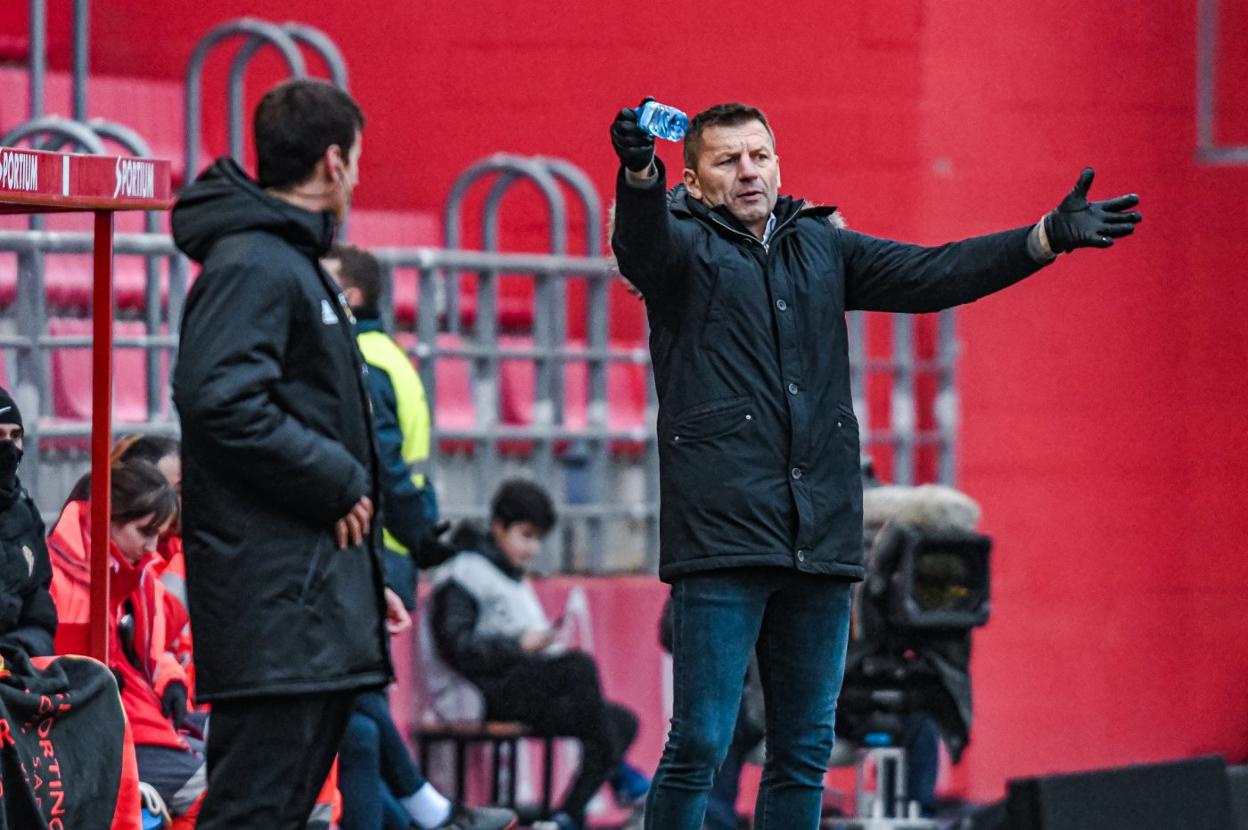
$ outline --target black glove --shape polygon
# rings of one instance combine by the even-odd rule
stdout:
[[[185,684],[180,681],[173,681],[166,688],[161,700],[162,714],[171,720],[175,729],[181,729],[186,720],[188,700],[188,692]]]
[[[625,107],[621,110],[612,123],[611,130],[612,143],[616,153],[624,167],[634,172],[642,172],[649,167],[654,157],[655,145],[654,137],[639,127],[635,109]],[[642,105],[655,99],[648,97],[642,100]]]
[[[1044,217],[1044,227],[1051,249],[1056,253],[1068,252],[1080,247],[1093,247],[1106,248],[1113,245],[1113,240],[1131,234],[1135,226],[1142,218],[1139,212],[1125,212],[1139,203],[1138,195],[1130,194],[1099,202],[1088,202],[1087,195],[1094,177],[1093,168],[1085,167],[1076,185],[1055,210]]]
[[[423,541],[417,555],[416,564],[422,569],[435,567],[450,559],[458,552],[457,548],[441,539],[451,526],[449,521],[443,521],[432,528]]]

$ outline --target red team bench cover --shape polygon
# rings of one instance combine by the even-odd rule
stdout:
[[[105,665],[85,657],[45,657],[33,659],[6,649],[0,659],[0,830],[140,830],[140,808],[137,769],[132,741],[113,677]]]

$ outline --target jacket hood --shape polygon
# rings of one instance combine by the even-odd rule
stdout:
[[[173,236],[177,247],[196,262],[202,263],[218,240],[230,234],[248,231],[263,231],[279,237],[310,257],[318,258],[326,253],[332,245],[337,223],[332,211],[311,212],[294,206],[266,192],[232,158],[224,157],[217,160],[180,194],[172,213]]]

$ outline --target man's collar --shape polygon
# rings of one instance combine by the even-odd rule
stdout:
[[[766,245],[776,226],[776,216],[774,210],[769,216],[767,223],[765,227],[761,242]]]

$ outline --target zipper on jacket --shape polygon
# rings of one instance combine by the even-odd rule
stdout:
[[[765,253],[769,253],[771,245],[767,242],[763,242],[751,234],[744,233],[728,225],[714,213],[708,211],[708,215],[711,220],[723,228],[736,235],[744,238],[763,247]],[[801,207],[775,228],[772,232],[769,238],[774,240],[782,229],[793,222],[801,214]]]
[[[728,225],[722,220],[717,217],[714,213],[708,212],[708,215],[714,223],[725,229],[731,233],[748,240],[763,247],[765,252],[768,250],[768,245],[751,234],[744,233]]]

